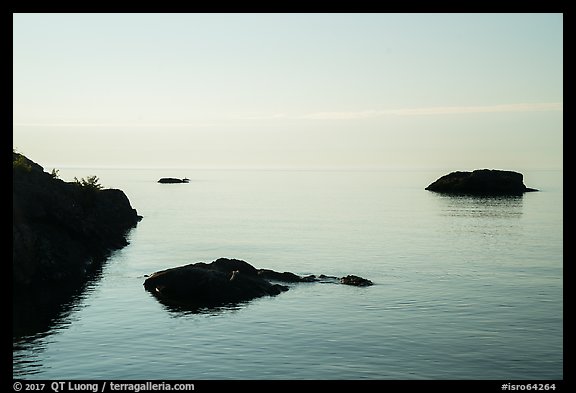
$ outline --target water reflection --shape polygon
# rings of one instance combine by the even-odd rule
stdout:
[[[13,291],[13,342],[23,341],[22,342],[33,340],[39,336],[46,335],[63,322],[79,305],[98,281],[103,273],[100,266],[88,276],[87,280],[76,286],[54,285],[40,286],[26,290]]]
[[[200,314],[217,315],[232,311],[238,311],[252,301],[245,301],[230,303],[221,303],[207,304],[204,302],[200,304],[181,303],[169,300],[149,294],[150,296],[154,297],[171,316],[176,317],[194,314]]]
[[[39,287],[25,291],[14,291],[12,302],[13,362],[13,378],[22,375],[32,375],[43,366],[37,359],[45,348],[45,338],[59,331],[67,328],[70,323],[70,317],[79,307],[98,281],[101,275],[101,268],[89,275],[89,279],[77,287],[58,286],[46,287]]]
[[[518,218],[522,215],[523,205],[523,196],[481,196],[459,195],[433,194],[440,203],[442,215],[455,217],[502,218]]]

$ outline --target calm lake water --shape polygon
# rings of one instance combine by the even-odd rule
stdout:
[[[448,197],[423,190],[426,186],[449,171],[384,170],[380,171],[325,171],[86,169],[59,169],[63,180],[98,175],[103,186],[122,189],[143,219],[129,234],[130,245],[113,253],[99,274],[41,327],[13,340],[13,377],[35,379],[559,379],[563,379],[563,200],[562,171],[523,171],[526,185],[542,191],[511,198]],[[168,309],[143,289],[144,275],[162,269],[200,261],[210,262],[220,257],[239,258],[259,267],[302,274],[359,275],[375,282],[374,286],[361,288],[325,283],[302,283],[277,296],[257,299],[234,307],[194,313]],[[189,184],[157,184],[159,177],[190,177]]]

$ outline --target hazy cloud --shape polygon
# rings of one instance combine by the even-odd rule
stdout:
[[[229,126],[238,121],[280,120],[353,120],[377,118],[389,116],[421,116],[489,113],[534,112],[563,111],[563,102],[554,103],[523,103],[477,106],[454,106],[407,108],[376,110],[348,111],[317,112],[300,115],[292,115],[284,113],[263,114],[259,115],[229,116],[213,121],[186,122],[158,123],[145,122],[137,123],[122,122],[114,123],[14,123],[13,126],[24,127],[140,127],[157,127],[168,128]]]
[[[482,106],[448,106],[438,107],[406,108],[379,110],[329,112],[320,112],[307,114],[299,117],[303,119],[336,120],[359,119],[374,118],[393,115],[398,116],[446,115],[457,114],[491,113],[514,112],[554,111],[563,111],[563,103],[533,103],[531,104],[523,103],[517,104],[506,104]]]

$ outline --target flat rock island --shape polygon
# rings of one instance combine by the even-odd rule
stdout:
[[[504,170],[480,169],[471,172],[467,171],[457,171],[443,176],[438,179],[425,188],[427,190],[442,193],[486,196],[521,195],[526,192],[539,191],[535,189],[526,187],[523,182],[523,175],[517,172]]]
[[[372,285],[371,281],[358,276],[350,275],[340,278],[322,275],[300,276],[290,272],[278,272],[268,269],[257,269],[247,262],[236,259],[221,258],[209,263],[200,262],[159,271],[150,275],[143,284],[145,289],[151,293],[163,303],[182,306],[187,306],[191,308],[214,307],[225,304],[236,303],[253,299],[264,296],[274,296],[290,289],[283,283],[314,282],[330,282],[358,286],[367,286]]]
[[[158,183],[167,184],[172,184],[189,183],[190,180],[187,178],[181,178],[183,179],[177,178],[168,177],[166,178],[162,178],[158,180]]]

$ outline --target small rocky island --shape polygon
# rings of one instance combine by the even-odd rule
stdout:
[[[48,173],[39,165],[21,154],[13,152],[13,288],[15,293],[36,291],[43,293],[66,287],[77,287],[83,284],[87,276],[103,262],[112,250],[120,249],[128,244],[126,237],[127,231],[135,226],[141,218],[133,208],[123,191],[116,189],[103,189],[95,175],[69,183],[57,178],[57,171]]]
[[[180,179],[178,178],[173,178],[169,177],[167,178],[162,178],[158,180],[158,183],[167,184],[174,184],[185,183],[189,183],[190,180],[187,178]]]
[[[521,195],[526,192],[539,191],[535,189],[526,187],[523,182],[523,175],[517,172],[502,170],[481,169],[470,172],[464,171],[456,171],[441,177],[424,189],[440,193],[469,195],[490,196]]]
[[[148,277],[143,284],[145,289],[150,292],[162,302],[173,305],[187,306],[191,308],[210,307],[226,304],[242,302],[264,296],[275,296],[289,289],[284,283],[313,282],[331,282],[357,286],[368,286],[373,284],[371,281],[355,275],[350,275],[340,278],[322,275],[300,276],[290,272],[278,272],[267,269],[258,269],[244,261],[236,259],[221,258],[209,263],[200,262],[155,272]]]

